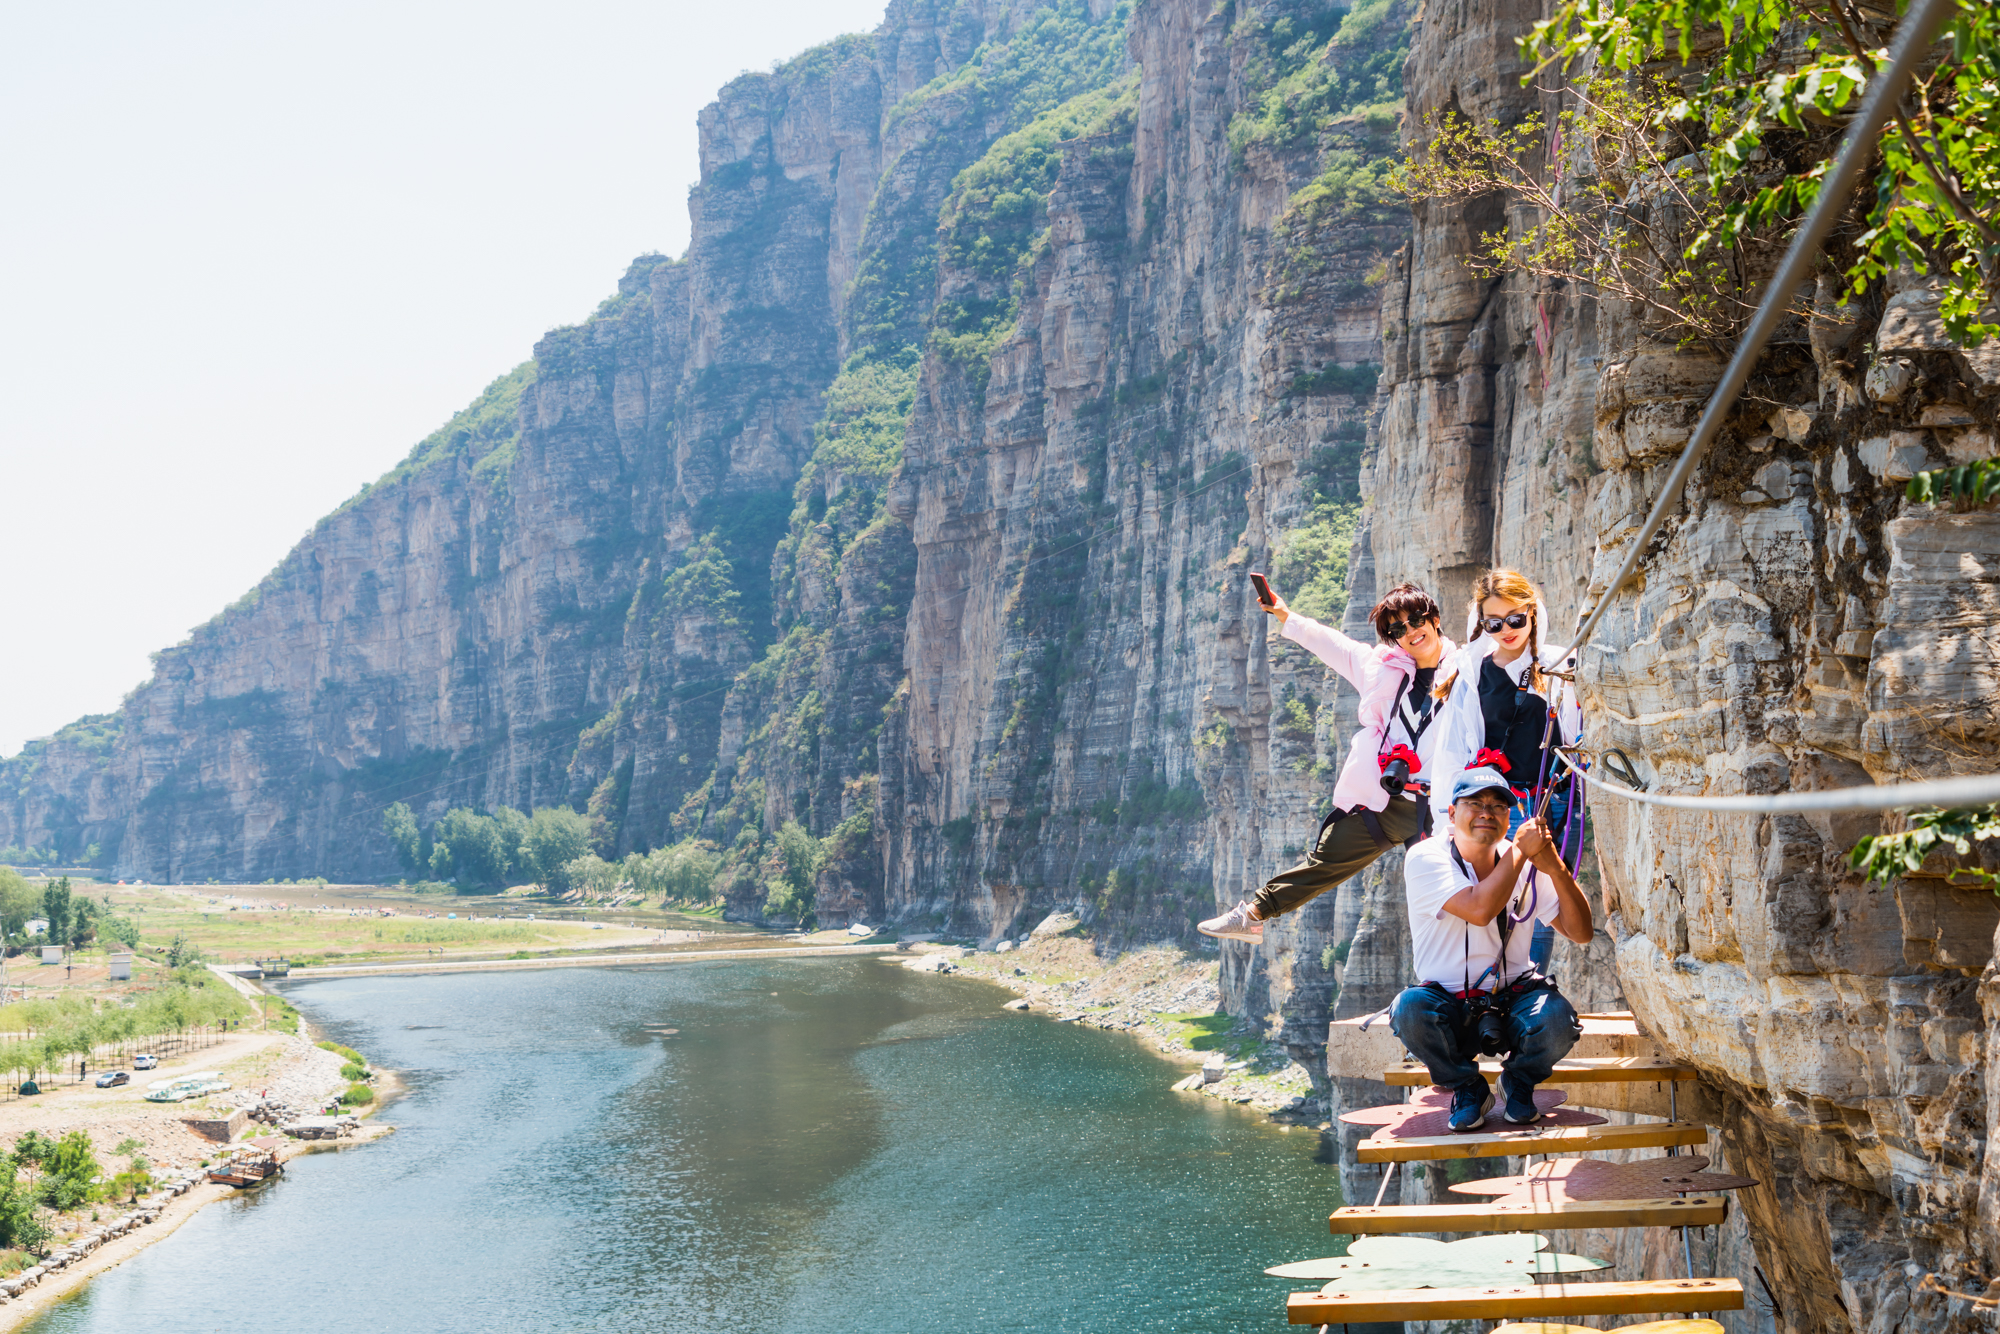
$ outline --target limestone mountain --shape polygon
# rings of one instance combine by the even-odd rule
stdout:
[[[309,534],[258,587],[174,648],[116,713],[83,720],[0,765],[0,841],[158,881],[402,874],[383,812],[400,801],[427,827],[453,808],[583,811],[605,857],[698,842],[735,917],[779,910],[1000,938],[1060,907],[1082,911],[1106,943],[1176,937],[1295,857],[1321,818],[1353,700],[1253,608],[1243,576],[1266,568],[1303,610],[1361,633],[1376,589],[1416,578],[1459,607],[1478,567],[1505,562],[1538,574],[1564,627],[1603,589],[1720,372],[1712,356],[1653,337],[1640,314],[1559,284],[1479,275],[1464,262],[1505,206],[1396,206],[1382,178],[1422,116],[1446,108],[1512,125],[1558,93],[1526,84],[1516,46],[1539,6],[1295,0],[895,0],[880,27],[730,82],[699,120],[703,165],[687,254],[639,258],[588,322],[546,334],[526,361]],[[1986,1329],[2000,1187],[1995,901],[1928,866],[1887,889],[1863,884],[1843,857],[1871,820],[1659,812],[1594,804],[1599,940],[1557,966],[1586,1008],[1632,1008],[1719,1101],[1726,1166],[1762,1181],[1717,1240],[1719,1273],[1768,1275],[1779,1302],[1729,1318],[1735,1330]],[[1912,470],[1994,455],[1998,354],[1952,346],[1927,289],[1907,273],[1842,306],[1832,283],[1768,353],[1741,409],[1581,666],[1591,743],[1620,746],[1664,788],[1764,793],[1991,768],[2000,517],[1905,499]],[[1322,1077],[1326,1018],[1372,1012],[1406,980],[1398,854],[1222,958],[1225,997]],[[820,850],[803,894],[789,851],[803,834]]]

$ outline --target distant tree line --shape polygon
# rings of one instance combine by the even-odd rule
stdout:
[[[421,878],[452,884],[462,892],[496,892],[511,883],[536,883],[560,892],[571,888],[565,867],[590,851],[592,828],[589,818],[566,808],[541,808],[528,815],[506,806],[489,815],[466,807],[453,808],[424,830],[408,804],[397,802],[385,811],[383,825],[404,867]]]
[[[491,814],[464,807],[452,808],[425,829],[409,806],[398,802],[385,811],[383,826],[405,868],[438,888],[472,894],[497,892],[510,884],[531,883],[557,894],[575,891],[597,900],[654,900],[690,905],[714,903],[732,891],[759,897],[766,916],[792,919],[809,928],[813,925],[815,878],[839,843],[868,834],[869,816],[858,815],[824,838],[816,838],[796,820],[787,820],[768,838],[747,824],[729,850],[693,836],[660,848],[609,861],[592,849],[600,830],[589,817],[564,808],[541,808],[530,816],[504,806]]]
[[[120,1002],[98,1005],[87,997],[74,994],[0,1005],[0,1068],[17,1077],[74,1071],[81,1077],[84,1065],[108,1050],[113,1057],[122,1057],[136,1043],[156,1044],[165,1039],[177,1047],[188,1041],[213,1037],[250,1013],[248,1003],[206,969],[189,966],[174,971],[171,984],[137,994],[130,1005]]]

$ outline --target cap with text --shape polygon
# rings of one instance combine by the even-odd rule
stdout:
[[[1496,791],[1512,806],[1516,799],[1505,778],[1498,769],[1490,766],[1481,766],[1465,770],[1454,780],[1450,794],[1450,801],[1454,803],[1462,799],[1491,790]]]

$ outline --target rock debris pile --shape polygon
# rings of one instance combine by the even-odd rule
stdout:
[[[318,1118],[338,1107],[337,1099],[348,1083],[340,1074],[345,1058],[298,1037],[286,1041],[279,1072],[262,1086],[237,1089],[228,1104],[245,1111],[251,1119],[283,1129],[309,1118]]]

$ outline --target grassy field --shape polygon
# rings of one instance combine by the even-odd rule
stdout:
[[[428,954],[458,957],[627,947],[678,940],[695,931],[713,934],[721,924],[712,918],[678,914],[614,912],[588,922],[546,920],[550,908],[499,897],[446,899],[362,887],[268,886],[212,886],[177,888],[78,883],[76,890],[138,923],[145,953],[163,949],[181,934],[210,961],[228,963],[283,956],[302,966]]]

